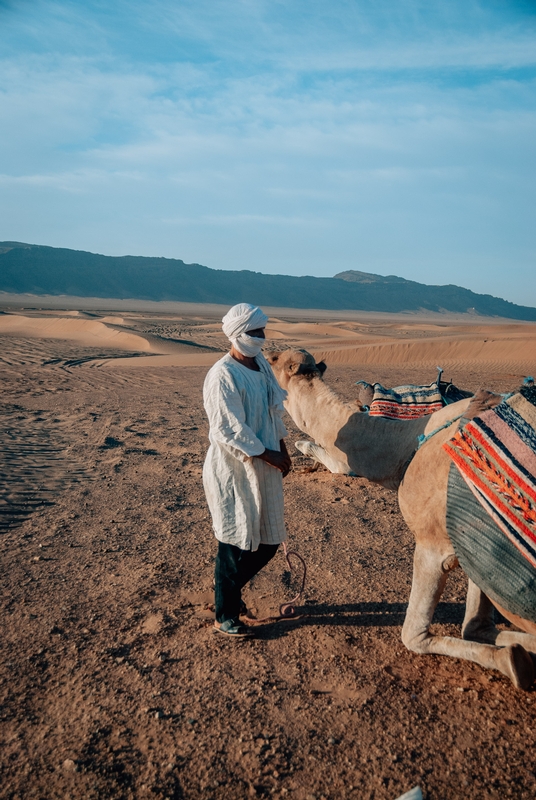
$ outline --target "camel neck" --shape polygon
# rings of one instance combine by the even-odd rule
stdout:
[[[352,472],[389,488],[398,488],[408,464],[417,446],[417,437],[425,430],[426,418],[402,422],[383,418],[373,417],[358,409],[357,405],[343,401],[319,378],[308,379],[291,380],[285,406],[300,429],[309,435],[333,457],[346,464]]]

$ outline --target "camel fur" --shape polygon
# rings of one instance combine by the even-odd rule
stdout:
[[[332,472],[358,475],[397,491],[400,510],[416,541],[411,592],[401,637],[407,648],[421,654],[441,654],[471,661],[503,673],[519,688],[528,689],[536,676],[531,652],[536,656],[536,624],[520,618],[497,605],[502,614],[523,631],[498,631],[493,622],[493,605],[486,595],[470,580],[461,638],[431,635],[429,630],[433,615],[445,586],[449,571],[459,566],[446,527],[446,500],[450,458],[441,446],[457,429],[457,419],[471,407],[470,416],[482,407],[489,408],[501,398],[484,392],[446,407],[427,417],[406,421],[370,417],[353,403],[345,403],[325,383],[322,377],[326,367],[305,350],[289,350],[269,355],[268,359],[281,386],[288,394],[284,405],[297,426],[314,441],[296,443],[298,450],[326,465]],[[422,434],[431,436],[418,450],[416,438]]]

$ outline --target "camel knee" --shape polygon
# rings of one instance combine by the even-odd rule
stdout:
[[[403,625],[401,638],[404,645],[409,651],[421,654],[425,654],[427,651],[429,640],[431,638],[427,627],[417,629],[406,620]]]
[[[402,641],[407,650],[414,653],[423,654],[424,650],[424,637],[418,637],[411,635],[406,635],[402,632]]]
[[[331,472],[335,474],[345,474],[351,476],[354,474],[347,465],[330,456],[323,447],[313,442],[306,440],[300,440],[295,443],[296,449],[304,455],[323,465]]]
[[[407,610],[402,632],[402,641],[409,650],[419,653],[428,653],[433,638],[429,633],[429,628],[432,621],[433,615],[446,583],[448,571],[442,567],[448,555],[417,545],[415,550],[412,586]]]

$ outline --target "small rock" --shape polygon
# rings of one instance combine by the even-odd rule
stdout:
[[[63,763],[63,769],[70,772],[76,772],[78,768],[77,769],[77,765],[75,761],[71,759],[66,759]]]
[[[147,617],[145,621],[142,624],[142,632],[149,634],[154,634],[159,633],[162,626],[163,619],[163,615],[160,613],[156,613]]]
[[[332,745],[336,745],[337,744],[337,740],[332,736],[331,735],[328,739],[328,744]]]
[[[163,717],[163,715],[161,711],[156,711],[154,715],[155,719],[162,719]]]

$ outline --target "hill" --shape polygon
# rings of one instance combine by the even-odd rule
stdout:
[[[300,277],[264,274],[246,270],[240,271],[215,270],[198,264],[187,264],[177,259],[130,256],[113,257],[81,251],[15,242],[0,242],[0,291],[20,294],[51,295],[229,304],[246,301],[261,305],[338,310],[360,310],[380,312],[409,312],[422,311],[464,313],[536,321],[536,309],[517,305],[489,295],[482,295],[454,285],[430,286],[394,276],[385,277],[358,271],[341,272],[333,278]]]

